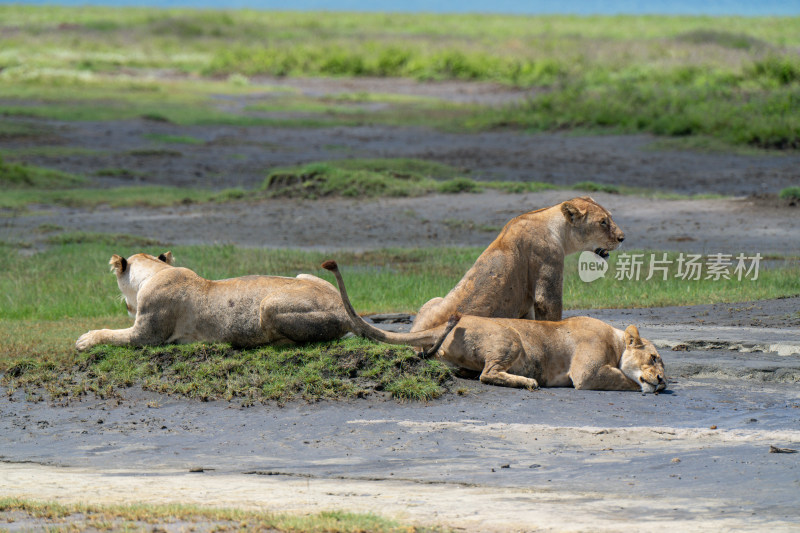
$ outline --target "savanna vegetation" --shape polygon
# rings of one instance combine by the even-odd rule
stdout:
[[[0,6],[0,80],[0,113],[56,116],[70,120],[144,114],[181,123],[252,123],[266,120],[220,109],[197,113],[197,104],[209,100],[214,83],[181,86],[179,80],[188,76],[211,80],[227,79],[225,92],[249,92],[249,81],[256,76],[368,76],[489,81],[532,89],[529,100],[491,112],[460,106],[442,111],[434,117],[441,126],[476,129],[510,127],[534,130],[595,129],[717,139],[724,144],[786,150],[800,149],[800,56],[800,18],[606,16],[602,17],[387,14],[316,13],[43,7]],[[302,124],[388,120],[432,122],[431,109],[421,102],[403,102],[404,106],[422,105],[422,113],[347,113],[346,101],[314,103],[320,116],[303,120]],[[314,107],[290,94],[296,105]]]

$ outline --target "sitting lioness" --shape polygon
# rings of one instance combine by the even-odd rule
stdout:
[[[354,310],[347,295],[343,279],[334,261],[326,261],[322,266],[334,273],[346,309],[353,323],[353,330],[358,334],[381,342],[427,347],[426,355],[434,355],[460,368],[480,372],[480,382],[518,388],[558,387],[573,386],[577,389],[606,390],[639,390],[653,393],[666,388],[667,383],[662,359],[652,343],[640,337],[637,327],[632,324],[623,332],[599,320],[588,317],[574,317],[554,322],[452,315],[446,324],[422,331],[409,333],[392,333],[374,327],[363,320]]]
[[[350,322],[335,286],[313,275],[300,274],[296,278],[254,275],[216,281],[204,279],[189,269],[172,266],[174,259],[169,251],[157,257],[142,253],[127,258],[113,255],[109,261],[127,305],[128,312],[135,320],[133,327],[119,330],[93,330],[82,335],[76,343],[77,350],[85,350],[97,344],[132,345],[139,346],[169,343],[212,342],[226,342],[238,347],[251,347],[259,345],[303,343],[337,339],[351,331]]]
[[[562,319],[562,293],[564,260],[567,255],[581,251],[593,251],[604,258],[624,240],[624,234],[613,221],[609,212],[589,197],[580,197],[550,207],[526,213],[509,221],[499,235],[479,257],[457,285],[443,298],[434,298],[423,305],[416,316],[411,332],[422,331],[444,323],[455,313],[488,317],[517,318],[556,321]]]

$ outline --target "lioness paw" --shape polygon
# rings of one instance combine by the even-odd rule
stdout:
[[[527,384],[526,389],[530,391],[534,391],[539,389],[539,385],[537,381],[535,379],[531,378],[530,379],[528,385]]]
[[[75,347],[78,351],[84,351],[99,343],[96,338],[98,331],[96,330],[92,330],[80,336],[76,342]]]

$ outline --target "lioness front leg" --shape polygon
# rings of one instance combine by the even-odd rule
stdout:
[[[121,346],[135,344],[131,341],[134,337],[134,326],[126,329],[116,330],[106,329],[96,330],[92,330],[80,336],[75,345],[76,349],[80,351],[84,351],[97,345],[104,344],[117,345]]]
[[[174,330],[174,321],[170,316],[162,314],[155,314],[141,312],[137,314],[134,325],[129,328],[116,330],[106,329],[89,331],[81,336],[76,342],[76,348],[80,351],[86,350],[96,345],[105,344],[124,346],[128,345],[133,346],[158,345],[166,343]]]
[[[536,284],[534,296],[534,317],[526,316],[525,318],[548,321],[560,321],[562,318],[562,302],[563,276],[562,272],[551,272],[549,275],[541,277]]]

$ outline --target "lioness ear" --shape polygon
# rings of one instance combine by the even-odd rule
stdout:
[[[580,210],[577,206],[569,201],[568,201],[561,204],[561,210],[568,222],[573,224],[577,222],[579,219],[585,215],[585,212]]]
[[[109,262],[112,271],[117,275],[122,275],[125,271],[127,267],[127,261],[124,257],[114,254],[111,258]]]
[[[174,259],[173,255],[170,250],[166,252],[161,254],[158,257],[159,260],[166,263],[170,265],[173,265],[174,261]]]
[[[641,339],[638,329],[635,325],[631,325],[626,328],[624,335],[625,341],[626,346],[641,347],[644,345]]]

